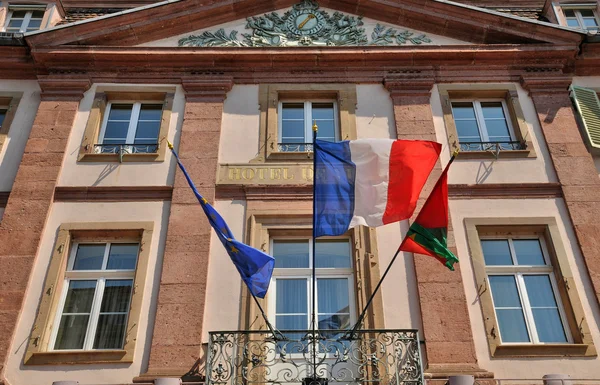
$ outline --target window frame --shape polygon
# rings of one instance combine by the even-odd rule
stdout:
[[[501,102],[505,120],[508,128],[511,141],[517,141],[514,129],[510,117],[510,112],[507,107],[505,99],[497,98],[483,98],[479,99],[463,98],[451,98],[449,103],[472,103],[481,142],[490,142],[487,128],[483,114],[481,103],[494,102]],[[454,114],[454,107],[452,106],[452,117],[456,123],[457,120]]]
[[[591,30],[600,31],[600,18],[595,4],[590,4],[589,6],[577,5],[570,5],[566,4],[561,6],[561,10],[565,19],[565,26],[571,28],[575,28],[588,31]],[[581,12],[583,10],[588,10],[592,11],[597,24],[595,28],[586,27]],[[567,16],[565,11],[569,10],[573,11],[579,27],[569,26],[568,23],[568,19],[571,18]]]
[[[145,293],[144,289],[150,256],[154,222],[75,222],[60,225],[50,260],[39,305],[23,361],[24,365],[102,364],[113,363],[133,363],[139,326]],[[67,268],[76,249],[71,246],[76,243],[109,243],[137,243],[139,248],[135,270],[129,271],[134,275],[123,347],[119,349],[69,350],[65,349],[53,350],[59,326],[57,322],[58,313],[62,314],[68,288],[65,284],[69,278]],[[79,271],[81,279],[91,272]]]
[[[169,136],[175,95],[173,92],[135,92],[103,91],[97,90],[91,106],[78,156],[78,162],[161,162],[165,160],[166,148],[166,140]],[[122,103],[135,104],[162,104],[162,112],[157,141],[158,145],[155,152],[125,153],[104,153],[95,151],[95,145],[100,144],[104,139],[104,134],[110,110],[109,105]],[[128,135],[135,135],[135,130],[130,134],[133,118],[128,129]],[[134,146],[132,143],[126,146]]]
[[[18,108],[22,95],[22,93],[10,93],[6,94],[0,94],[0,109],[6,110],[3,122],[0,126],[0,150],[2,149],[3,145],[6,140],[8,136],[9,131],[12,124]]]
[[[46,10],[46,6],[24,5],[18,6],[18,8],[13,5],[9,5],[4,25],[2,31],[6,33],[10,22],[13,18],[14,11],[26,11],[26,14],[20,27],[19,32],[10,32],[13,33],[26,33],[30,22],[32,18],[33,12],[39,11],[45,13],[40,20],[40,28],[29,32],[39,31],[43,29],[43,22],[45,18]]]
[[[128,324],[133,294],[133,289],[136,283],[135,278],[136,269],[130,270],[106,270],[105,267],[107,263],[112,244],[131,244],[131,242],[92,242],[83,241],[81,242],[73,242],[71,246],[71,250],[64,275],[64,279],[50,339],[49,350],[57,352],[74,351],[79,352],[84,351],[113,350],[115,349],[94,349],[93,346],[100,313],[100,308],[104,295],[106,280],[132,280],[132,290],[130,294],[127,309],[126,325]],[[66,299],[70,282],[80,280],[95,280],[96,284],[95,291],[90,310],[90,319],[88,323],[83,349],[55,349],[56,340],[60,326],[60,321],[64,311],[64,306]],[[102,265],[103,269],[99,270],[73,270],[73,267],[79,244],[94,244],[105,245],[105,248]],[[136,268],[139,261],[140,247],[138,242],[138,249],[136,261]],[[124,345],[126,333],[123,337],[122,345]]]
[[[329,98],[311,98],[310,100],[304,99],[293,99],[281,98],[278,103],[278,140],[277,145],[282,144],[286,144],[283,141],[283,103],[303,103],[304,105],[303,109],[304,115],[304,138],[305,142],[302,144],[308,144],[313,145],[312,140],[312,128],[313,124],[312,111],[312,103],[332,103],[333,107],[334,125],[334,139],[336,142],[340,140],[340,120],[337,100]],[[305,151],[301,153],[306,153],[309,151]],[[295,143],[288,143],[292,145]]]
[[[570,356],[587,357],[596,357],[597,353],[578,291],[579,282],[575,280],[570,265],[570,257],[567,253],[556,217],[511,217],[509,218],[464,218],[467,242],[475,278],[475,289],[477,293],[477,300],[481,307],[483,325],[486,333],[490,355],[494,358],[523,357],[566,357]],[[499,328],[496,316],[481,243],[481,239],[500,234],[499,238],[515,237],[525,233],[525,238],[530,239],[540,236],[544,241],[548,259],[552,264],[555,280],[555,297],[560,299],[567,320],[563,324],[565,334],[570,333],[573,342],[567,343],[501,343]]]
[[[528,335],[530,342],[503,342],[500,331],[498,333],[501,344],[506,345],[514,345],[529,344],[533,345],[554,344],[559,344],[561,343],[548,343],[540,342],[523,276],[528,275],[548,275],[551,285],[552,293],[557,305],[563,330],[567,341],[561,344],[573,344],[573,340],[568,325],[564,308],[559,293],[553,266],[550,259],[545,239],[538,235],[517,234],[509,236],[497,235],[483,235],[479,237],[480,241],[492,239],[500,239],[508,241],[512,261],[514,265],[495,265],[491,266],[485,265],[486,277],[489,283],[489,276],[511,276],[515,277],[515,281],[522,307]],[[518,265],[516,259],[516,254],[513,241],[515,239],[536,239],[539,241],[545,264],[544,266]],[[494,300],[492,294],[491,298],[494,309],[496,311]]]
[[[162,119],[162,114],[164,110],[164,104],[157,101],[137,100],[138,101],[130,100],[116,100],[108,102],[105,110],[98,138],[98,144],[103,144],[109,117],[113,104],[132,104],[132,110],[127,131],[125,143],[120,146],[134,146],[137,144],[134,143],[142,105],[146,104],[149,105],[161,105],[161,121]],[[160,139],[160,129],[161,123],[159,123],[159,131],[156,140],[158,146]]]
[[[441,84],[437,85],[438,94],[449,144],[448,150],[451,155],[455,150],[460,150],[460,145],[452,107],[452,101],[495,100],[502,100],[506,120],[512,129],[511,133],[514,140],[521,143],[521,149],[499,149],[499,151],[484,150],[472,151],[461,151],[461,159],[488,159],[511,158],[536,158],[537,156],[529,126],[526,120],[520,100],[517,84],[493,83],[456,83],[454,84]]]

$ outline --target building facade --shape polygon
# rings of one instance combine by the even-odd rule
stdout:
[[[600,384],[600,223],[600,37],[600,5],[597,1],[483,0],[452,2],[440,0],[205,0],[105,0],[92,3],[75,0],[0,1],[0,349],[0,385],[42,385],[72,380],[84,384],[149,384],[162,377],[181,378],[188,383],[299,383],[307,371],[303,355],[322,355],[322,375],[332,383],[446,383],[451,376],[472,375],[478,383],[541,384],[546,374],[569,375],[573,383]],[[237,239],[275,256],[276,267],[267,297],[260,302],[273,326],[282,330],[309,330],[311,304],[312,126],[315,121],[324,140],[375,138],[432,140],[443,144],[440,160],[421,194],[420,208],[455,149],[461,150],[449,173],[450,246],[461,262],[453,273],[429,256],[401,253],[369,309],[362,328],[377,330],[361,339],[331,343],[329,352],[311,350],[304,342],[273,341],[258,308],[239,277],[166,145],[172,142],[200,192],[226,220]],[[353,325],[408,229],[410,220],[377,228],[357,227],[341,237],[320,239],[316,244],[316,304],[319,330],[346,329]],[[361,351],[356,361],[341,354]],[[301,332],[285,334],[291,339],[303,337]],[[359,345],[370,337],[377,343]]]

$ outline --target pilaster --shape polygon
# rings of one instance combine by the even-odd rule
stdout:
[[[75,78],[64,76],[45,76],[40,78],[40,85],[42,89],[41,102],[35,118],[0,226],[0,383],[2,379],[2,371],[10,346],[27,287],[30,275],[42,236],[46,220],[52,204],[54,192],[62,164],[68,139],[77,113],[80,98],[90,85],[89,79],[81,77]]]
[[[556,173],[580,249],[590,277],[597,300],[600,302],[600,242],[597,237],[600,232],[600,181],[593,159],[583,142],[567,87],[571,84],[571,77],[558,74],[528,74],[522,76],[521,82],[531,95]]]
[[[177,169],[175,177],[156,313],[148,371],[140,377],[146,379],[164,376],[180,376],[188,372],[201,355],[202,347],[203,321],[206,301],[205,296],[207,285],[211,228],[201,207],[182,173]],[[200,193],[210,202],[214,201],[223,105],[227,93],[232,87],[232,78],[214,77],[181,79],[186,95],[184,117],[178,150],[179,155]]]
[[[479,377],[488,377],[492,375],[478,367],[474,343],[467,306],[467,301],[459,263],[454,272],[450,271],[433,258],[421,255],[415,255],[414,261],[422,319],[427,360],[426,377],[439,378],[454,374],[473,374]],[[398,139],[436,140],[433,118],[430,102],[430,93],[434,83],[433,75],[420,73],[416,74],[408,73],[385,78],[384,84],[392,97],[397,136]],[[422,194],[415,217],[429,194],[441,172],[441,167],[438,162]],[[450,221],[448,237],[451,250],[456,253],[451,223]]]

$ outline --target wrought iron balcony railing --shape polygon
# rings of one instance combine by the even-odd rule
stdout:
[[[508,142],[470,142],[460,143],[460,151],[491,151],[495,152],[500,151],[504,151],[525,150],[526,148],[525,143],[518,141],[512,141]]]
[[[159,143],[153,144],[94,144],[94,153],[111,154],[122,154],[151,153],[155,153],[158,151]]]
[[[313,143],[278,143],[278,151],[281,152],[313,152]]]
[[[291,383],[309,385],[322,385],[335,383],[359,385],[369,384],[388,385],[424,385],[418,334],[417,330],[358,330],[352,337],[345,331],[321,331],[314,339],[311,331],[283,331],[286,340],[275,340],[269,331],[244,331],[210,332],[206,365],[206,385],[229,385],[280,384]]]

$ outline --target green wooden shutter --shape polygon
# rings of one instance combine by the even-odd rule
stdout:
[[[580,122],[582,127],[583,135],[587,140],[590,147],[596,153],[600,153],[600,100],[595,90],[587,88],[571,85],[570,90],[572,99],[576,108],[579,113]]]

